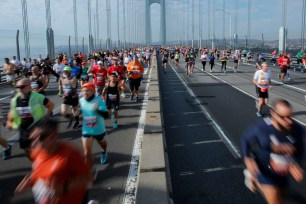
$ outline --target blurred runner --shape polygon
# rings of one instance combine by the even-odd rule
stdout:
[[[285,196],[288,195],[289,179],[290,174],[296,181],[301,182],[303,179],[303,170],[300,165],[304,154],[304,148],[303,143],[304,131],[302,127],[292,119],[293,115],[292,108],[288,101],[281,99],[277,99],[273,105],[273,108],[270,110],[271,118],[266,118],[256,123],[247,130],[241,140],[242,154],[247,170],[245,170],[246,179],[246,183],[252,192],[256,190],[255,184],[263,194],[269,204],[278,204],[283,203]]]
[[[91,184],[92,178],[89,167],[85,162],[80,152],[74,147],[66,141],[58,141],[58,123],[46,117],[44,117],[35,124],[33,131],[31,131],[30,138],[33,141],[32,146],[33,150],[31,154],[31,158],[33,162],[32,168],[32,172],[24,177],[20,184],[16,188],[15,192],[20,193],[31,187],[35,201],[35,203],[42,204],[81,204],[86,203],[87,197],[86,198],[88,186]]]
[[[46,115],[50,116],[52,113],[55,104],[43,95],[31,90],[31,83],[29,79],[22,79],[17,82],[16,86],[17,94],[12,98],[8,115],[6,127],[10,130],[15,129],[19,129],[19,145],[21,149],[23,149],[28,156],[30,155],[30,146],[31,142],[28,137],[28,129],[32,124],[40,119]],[[47,111],[44,111],[46,107]]]

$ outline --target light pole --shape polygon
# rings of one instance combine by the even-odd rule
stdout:
[[[202,17],[202,11],[201,13],[202,7],[202,0],[199,0],[199,49],[203,48],[202,47],[202,21],[200,20],[204,19]]]
[[[194,46],[194,0],[192,0],[192,49]]]
[[[78,50],[78,35],[77,20],[77,13],[76,4],[76,0],[73,0],[73,4],[74,20],[74,25],[75,41],[75,48],[77,52]]]
[[[215,10],[218,11],[222,11],[224,13],[229,15],[230,16],[229,29],[230,44],[231,47],[232,45],[232,13],[231,13],[225,10],[217,9]]]
[[[248,41],[249,41],[248,46],[250,46],[250,41],[251,37],[250,39],[251,31],[251,0],[248,0],[248,33],[247,37]]]
[[[306,0],[303,0],[302,13],[302,22],[301,37],[301,48],[304,52],[305,48],[306,50],[305,45],[305,31],[306,27],[305,25],[306,21],[305,23],[306,19]]]

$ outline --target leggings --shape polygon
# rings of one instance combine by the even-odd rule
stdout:
[[[205,70],[206,62],[207,61],[202,61],[203,70]]]
[[[221,62],[222,64],[221,69],[225,68],[224,69],[226,72],[226,67],[227,61],[223,61]]]

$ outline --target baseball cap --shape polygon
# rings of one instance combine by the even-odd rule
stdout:
[[[81,87],[83,88],[87,88],[91,90],[93,92],[95,92],[95,85],[92,83],[86,83]]]
[[[98,61],[98,64],[103,64],[103,62],[102,61]]]
[[[113,57],[112,59],[117,61],[118,59],[118,57]]]
[[[64,66],[64,71],[68,71],[72,72],[72,68],[68,66],[66,66],[65,68]]]

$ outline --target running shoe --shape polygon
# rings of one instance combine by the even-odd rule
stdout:
[[[112,113],[111,118],[113,121],[115,119],[115,115],[116,114]]]
[[[258,117],[262,117],[262,113],[259,111],[256,113]]]
[[[117,129],[118,127],[118,122],[116,120],[113,125],[113,129]]]
[[[281,77],[279,73],[278,75],[278,79],[281,79]]]
[[[248,169],[244,169],[243,174],[244,172],[245,180],[245,184],[248,189],[253,192],[256,192],[257,188],[256,190],[256,184],[252,181],[251,180],[251,174]]]
[[[121,97],[124,98],[126,97],[126,94],[123,92],[122,91]]]
[[[79,126],[79,121],[75,121],[73,127],[73,129],[77,129]]]
[[[11,156],[11,145],[8,145],[8,148],[4,151],[3,160],[8,160]]]
[[[14,94],[17,92],[14,90],[9,93]]]
[[[105,164],[107,161],[107,153],[106,152],[102,152],[101,155],[100,162],[101,164]]]
[[[134,95],[131,95],[130,100],[133,101],[133,99]]]
[[[57,96],[62,97],[62,94],[60,93],[57,94],[59,95]]]

